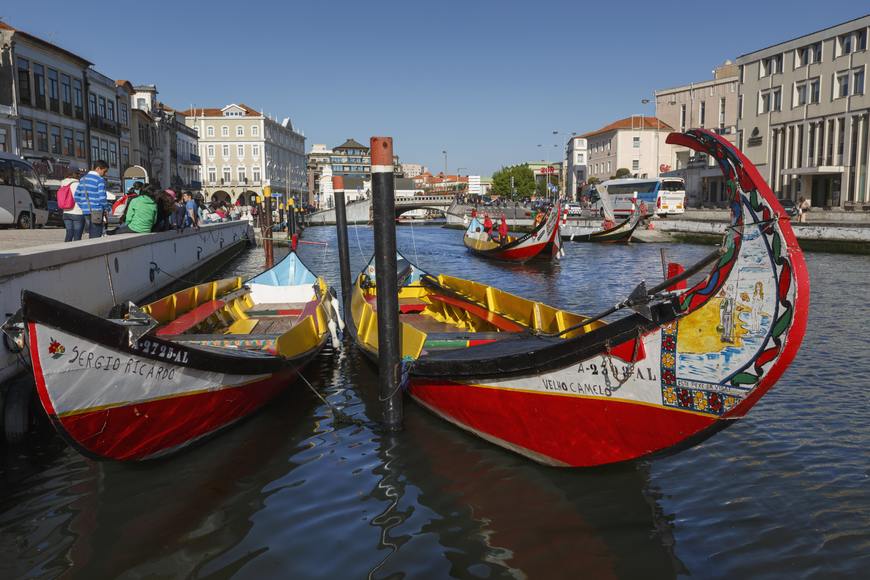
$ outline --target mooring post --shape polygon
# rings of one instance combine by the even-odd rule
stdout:
[[[334,194],[339,263],[342,298],[342,307],[345,320],[349,320],[350,315],[351,279],[349,259],[349,247],[346,212],[344,182],[342,176],[332,176],[332,183]]]
[[[272,233],[272,211],[271,188],[268,184],[263,188],[264,206],[262,225],[263,237],[263,244],[266,268],[271,268],[274,264]]]
[[[287,204],[287,215],[288,233],[288,237],[292,238],[295,233],[296,235],[296,220],[295,201],[293,197],[289,197]]]
[[[397,252],[395,222],[395,193],[392,137],[372,137],[370,141],[374,242],[377,296],[379,375],[379,398],[382,403],[383,424],[387,429],[395,431],[401,430],[403,417],[402,396],[400,389],[401,362],[397,271]]]

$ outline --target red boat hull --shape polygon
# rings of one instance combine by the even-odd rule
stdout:
[[[412,379],[410,393],[415,400],[432,411],[455,424],[482,437],[542,463],[559,466],[587,467],[631,460],[673,447],[713,426],[720,419],[702,414],[610,399],[581,398],[551,394],[541,394],[491,387]],[[550,433],[551,437],[541,437],[541,433]]]

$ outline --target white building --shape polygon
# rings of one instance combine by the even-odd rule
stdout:
[[[567,184],[566,197],[574,199],[580,191],[580,189],[586,182],[588,175],[587,160],[588,162],[587,143],[587,139],[581,136],[574,136],[567,142],[566,153],[566,168],[565,173],[567,180]]]
[[[757,167],[777,195],[791,198],[808,197],[813,206],[850,209],[870,207],[870,180],[868,174],[870,97],[865,89],[868,61],[868,30],[870,19],[869,15],[740,56],[736,61],[739,66],[738,146]]]
[[[195,108],[183,112],[186,124],[198,131],[204,194],[206,198],[234,202],[241,197],[249,204],[253,197],[260,195],[264,186],[270,185],[273,198],[285,202],[289,196],[301,197],[307,189],[304,135],[292,127],[289,117],[279,122],[244,104],[231,104],[221,108]]]
[[[587,140],[588,178],[594,177],[602,181],[606,180],[615,175],[619,168],[627,168],[631,176],[643,178],[658,176],[660,165],[673,165],[673,147],[665,142],[667,135],[674,130],[658,118],[638,115],[618,120],[600,129],[579,136]]]
[[[427,171],[426,167],[420,164],[410,163],[401,163],[402,172],[405,178],[413,178],[418,176]]]

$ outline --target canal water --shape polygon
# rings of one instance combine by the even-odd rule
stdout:
[[[797,360],[747,418],[692,449],[669,457],[605,469],[569,470],[543,467],[466,434],[406,400],[405,430],[392,436],[377,429],[376,369],[352,349],[325,352],[304,373],[313,386],[355,422],[341,422],[302,384],[297,384],[260,414],[179,456],[139,465],[91,462],[50,434],[0,456],[0,577],[142,578],[163,577],[220,578],[671,578],[798,578],[865,577],[870,564],[870,489],[868,377],[870,373],[870,308],[864,294],[870,275],[870,257],[807,254],[813,292],[807,335]],[[399,249],[426,270],[472,278],[579,312],[594,313],[624,297],[640,279],[661,280],[659,245],[610,246],[566,244],[566,258],[555,264],[521,266],[492,264],[466,255],[459,231],[418,226],[398,228]],[[304,239],[329,242],[328,246],[302,245],[303,260],[339,286],[333,228],[310,228]],[[371,228],[350,227],[353,270],[360,270],[372,251]],[[666,245],[669,259],[687,264],[709,252],[708,246]],[[230,265],[226,273],[251,274],[262,268],[262,252],[252,250]]]

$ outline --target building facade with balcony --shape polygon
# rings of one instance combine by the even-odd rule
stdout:
[[[870,102],[866,88],[870,19],[868,15],[740,56],[736,61],[739,67],[739,92],[737,145],[756,166],[778,196],[791,199],[808,198],[815,207],[852,209],[870,204],[870,180],[868,176],[868,117]]]
[[[656,107],[656,117],[679,131],[695,128],[705,128],[723,136],[732,143],[736,145],[738,102],[738,66],[729,60],[713,70],[713,79],[655,91]],[[724,179],[719,169],[712,160],[685,147],[673,146],[673,165],[663,164],[659,172],[669,175],[681,177],[685,180],[686,192],[686,204],[691,206],[727,204]]]
[[[331,207],[332,189],[331,179],[332,175],[331,158],[333,151],[324,144],[313,144],[311,150],[307,155],[306,163],[308,187],[308,203],[318,208],[324,208]]]
[[[198,136],[202,189],[206,199],[234,202],[241,198],[244,203],[252,203],[261,193],[266,183],[271,186],[273,197],[285,202],[291,196],[301,199],[307,189],[304,135],[293,128],[289,118],[279,122],[243,104],[231,104],[221,108],[195,108],[183,112],[187,126],[196,130]]]
[[[615,175],[618,169],[627,168],[633,177],[644,178],[659,176],[659,166],[672,164],[672,146],[665,142],[668,133],[673,131],[672,127],[659,118],[639,115],[618,120],[602,128],[579,136],[587,140],[588,179],[593,177],[600,181],[604,181]]]
[[[5,85],[0,91],[0,149],[37,161],[43,161],[53,168],[53,174],[61,176],[71,169],[86,169],[91,161],[87,144],[86,78],[85,73],[91,63],[82,57],[0,21],[0,77]]]
[[[85,73],[87,92],[88,120],[88,142],[90,150],[90,158],[92,163],[97,160],[104,160],[109,166],[108,172],[105,177],[108,190],[117,194],[122,191],[121,178],[123,170],[120,166],[120,129],[118,119],[119,104],[117,96],[117,86],[114,80],[90,68]]]
[[[566,165],[565,169],[566,189],[567,198],[576,199],[581,189],[586,183],[588,172],[587,161],[588,163],[587,139],[583,137],[573,136],[567,141],[566,152]]]

